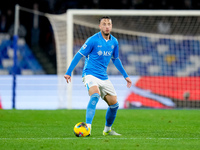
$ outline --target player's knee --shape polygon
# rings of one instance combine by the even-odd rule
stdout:
[[[105,100],[109,106],[112,105],[116,104],[118,101],[117,100],[117,96],[106,95],[105,98]]]
[[[98,93],[100,96],[100,92],[98,86],[93,86],[89,88],[89,95],[91,96],[96,93]]]
[[[112,100],[114,101],[109,102],[109,106],[117,104],[119,102],[116,100]]]

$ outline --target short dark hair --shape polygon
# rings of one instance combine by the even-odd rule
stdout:
[[[107,16],[103,16],[99,19],[99,23],[100,23],[102,19],[110,19],[111,21],[111,17]]]

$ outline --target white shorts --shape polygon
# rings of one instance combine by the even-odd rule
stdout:
[[[98,86],[100,91],[101,97],[103,100],[106,95],[118,96],[117,95],[113,85],[109,79],[107,80],[102,80],[91,75],[87,75],[83,77],[83,82],[89,91],[90,86],[91,87],[94,86]]]

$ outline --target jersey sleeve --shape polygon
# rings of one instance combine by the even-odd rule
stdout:
[[[86,57],[92,50],[93,49],[94,41],[92,37],[90,37],[90,39],[89,37],[80,49],[79,52],[81,55]]]
[[[116,45],[113,52],[112,60],[114,64],[116,67],[124,77],[125,78],[129,77],[128,76],[128,75],[123,67],[123,66],[119,58],[119,51],[118,42],[116,39]]]
[[[115,59],[112,59],[113,63],[123,76],[125,78],[129,77],[128,76],[128,75],[123,67],[121,62],[119,58]]]
[[[118,41],[116,41],[116,42],[113,53],[112,58],[112,59],[116,59],[119,58],[119,50]]]
[[[64,74],[67,75],[71,76],[71,74],[73,70],[78,63],[82,57],[82,55],[81,54],[77,52],[72,61],[66,73]]]

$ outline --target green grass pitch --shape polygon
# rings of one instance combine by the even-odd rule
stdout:
[[[80,138],[75,136],[73,132],[73,128],[75,124],[81,121],[85,121],[85,114],[86,110],[0,110],[0,150],[75,150],[127,150],[131,149],[140,150],[200,150],[200,110],[189,110],[185,109],[179,110],[130,109],[125,110],[121,109],[118,112],[117,117],[113,126],[114,130],[122,134],[122,136],[109,136],[103,137],[102,132],[104,127],[106,110],[97,110],[93,122],[92,131],[92,135],[89,137]]]

